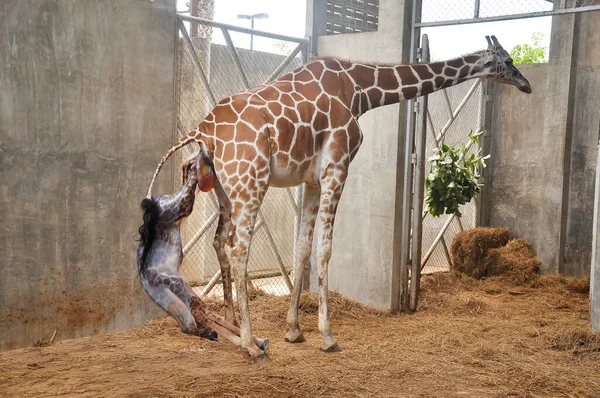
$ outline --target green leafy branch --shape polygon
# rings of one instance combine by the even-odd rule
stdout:
[[[468,136],[469,141],[467,144],[463,143],[457,148],[444,144],[434,150],[434,154],[427,160],[430,164],[430,170],[426,180],[426,187],[427,193],[424,200],[427,207],[425,211],[435,217],[445,214],[454,214],[460,217],[459,207],[471,201],[473,197],[481,191],[482,184],[478,184],[479,174],[479,167],[485,167],[485,161],[491,155],[481,156],[481,148],[475,153],[469,153],[471,145],[479,143],[479,137],[483,132],[474,133],[471,131]]]
[[[510,52],[510,55],[513,60],[514,64],[524,64],[543,63],[547,62],[546,55],[548,48],[540,45],[545,35],[539,32],[534,32],[531,39],[534,44],[523,44],[515,45]]]

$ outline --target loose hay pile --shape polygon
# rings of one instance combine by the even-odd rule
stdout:
[[[227,342],[215,343],[182,334],[175,321],[169,318],[154,320],[139,329],[56,343],[52,346],[0,353],[0,396],[40,396],[217,397],[321,397],[476,396],[495,397],[600,396],[600,337],[589,332],[587,281],[535,274],[527,284],[515,285],[507,275],[477,280],[461,274],[446,273],[424,276],[421,307],[417,313],[395,315],[370,309],[332,292],[330,296],[332,328],[343,351],[334,355],[319,352],[321,340],[317,325],[317,298],[305,292],[301,296],[300,319],[307,342],[293,345],[284,342],[289,297],[258,296],[250,303],[255,333],[271,340],[271,362],[259,365],[248,365],[244,351]],[[207,305],[219,311],[221,303],[207,301]]]
[[[487,276],[487,271],[483,266],[483,260],[490,249],[501,247],[506,245],[509,240],[509,233],[507,228],[473,228],[458,233],[454,238],[451,245],[452,269],[465,274],[474,278],[481,278]]]
[[[504,228],[475,228],[459,232],[453,240],[451,247],[452,269],[456,271],[477,279],[493,276],[504,275],[514,283],[521,284],[531,281],[539,270],[541,263],[527,240],[523,239],[509,240],[508,230]]]

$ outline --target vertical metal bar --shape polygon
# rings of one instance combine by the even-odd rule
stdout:
[[[401,226],[399,255],[400,259],[400,274],[398,291],[399,295],[397,308],[406,312],[409,308],[409,266],[411,226],[413,167],[413,154],[415,130],[415,123],[414,112],[415,102],[411,100],[407,104],[407,113],[406,132],[404,152],[404,169],[402,197],[402,205]],[[420,29],[415,26],[418,17],[417,10],[421,0],[413,0],[410,49],[409,62],[414,62],[416,58],[417,46],[417,39]]]
[[[474,0],[474,17],[475,19],[479,18],[480,10],[480,0]]]
[[[491,151],[491,136],[490,134],[492,121],[491,118],[493,107],[493,95],[494,85],[487,81],[483,81],[481,88],[483,95],[480,105],[482,109],[480,120],[480,130],[484,131],[480,138],[480,145],[483,155],[488,155]],[[478,215],[475,226],[485,226],[489,225],[490,210],[491,180],[491,167],[487,167],[482,170],[481,179],[483,186],[478,198],[478,203],[479,207],[477,213]]]
[[[243,83],[246,89],[249,89],[250,87],[242,66],[236,51],[229,33],[227,29],[221,28],[222,33],[233,58]]]
[[[592,243],[592,249],[590,281],[590,316],[592,332],[600,332],[600,220],[599,216],[600,208],[600,142],[598,148],[598,152],[596,168],[595,185],[593,220]]]
[[[194,66],[196,70],[199,74],[211,102],[211,109],[216,105],[216,101],[214,95],[210,86],[207,78],[201,65],[194,47],[190,37],[185,27],[182,19],[178,17],[179,28],[182,34],[186,48],[191,57]]]
[[[303,63],[307,63],[309,59],[309,44],[310,43],[307,42],[303,43],[302,56]]]
[[[478,109],[478,124],[477,131],[484,131],[485,126],[485,115],[486,97],[485,88],[486,84],[482,83],[479,94]],[[480,194],[476,196],[474,203],[475,207],[473,223],[474,226],[479,226],[481,219],[481,213],[482,191]],[[485,140],[485,131],[480,137],[479,145],[476,150],[483,149],[483,145]],[[484,184],[481,190],[485,189],[485,184],[483,180],[483,173],[486,171],[483,168],[479,182]]]
[[[428,95],[419,98],[419,103],[417,119],[417,126],[415,136],[415,151],[416,157],[414,179],[414,187],[412,223],[412,253],[410,295],[410,310],[414,312],[417,308],[421,274],[421,257],[423,213],[423,206],[425,179],[425,156],[427,128],[427,117]],[[421,62],[429,62],[429,44],[427,35],[422,35],[421,50]]]

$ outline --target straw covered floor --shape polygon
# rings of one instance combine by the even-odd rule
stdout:
[[[269,337],[271,344],[271,362],[257,365],[248,363],[243,351],[226,342],[215,343],[182,334],[173,320],[167,318],[150,321],[143,327],[127,331],[61,342],[50,345],[0,353],[0,396],[25,396],[232,397],[394,397],[411,396],[444,397],[497,397],[600,396],[600,336],[589,333],[587,281],[535,275],[519,284],[504,276],[476,280],[456,272],[424,276],[420,308],[416,314],[390,314],[370,309],[331,292],[332,329],[343,351],[339,353],[319,352],[321,341],[317,326],[317,299],[304,292],[301,303],[301,324],[307,342],[293,345],[283,342],[287,327],[285,320],[289,298],[259,295],[250,302],[256,335]],[[208,303],[218,310],[217,303]]]

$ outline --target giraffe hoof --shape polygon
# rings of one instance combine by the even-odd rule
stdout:
[[[265,338],[260,345],[259,348],[268,355],[269,346],[269,342],[267,338]]]
[[[263,352],[261,353],[250,357],[250,362],[257,364],[265,363],[269,362],[269,357]]]
[[[333,343],[335,344],[325,347],[327,346],[323,346],[319,349],[323,352],[341,352],[342,350],[337,343]]]
[[[306,340],[301,331],[299,329],[297,330],[288,332],[285,338],[285,341],[291,343],[301,343],[306,341]]]

